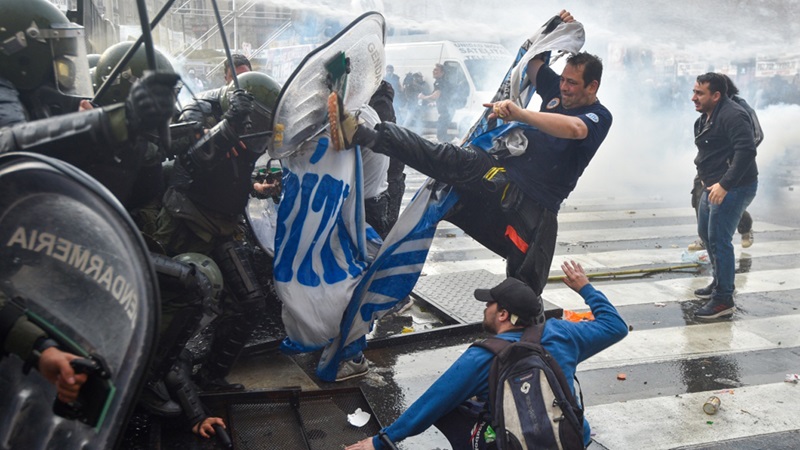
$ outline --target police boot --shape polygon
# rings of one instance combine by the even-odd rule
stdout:
[[[163,417],[175,417],[180,415],[182,410],[179,404],[171,399],[163,380],[159,380],[154,382],[148,382],[143,390],[139,400],[140,405],[152,414]]]
[[[258,322],[264,314],[266,295],[253,270],[250,250],[237,241],[229,241],[216,248],[213,255],[222,272],[225,283],[234,298],[233,310],[221,322],[215,333],[208,359],[201,369],[196,379],[199,386],[205,391],[244,390],[244,386],[237,384],[230,384],[224,378],[228,374],[240,355]]]
[[[205,419],[207,415],[196,389],[191,380],[191,356],[188,351],[184,350],[165,378],[165,384],[171,395],[177,399],[180,406],[191,427],[193,427],[199,422]]]
[[[195,380],[199,388],[205,392],[243,391],[244,385],[236,383],[229,383],[225,378],[238,358],[251,334],[251,328],[245,325],[247,318],[243,315],[238,314],[227,318],[220,324],[215,332],[208,358],[196,375]]]

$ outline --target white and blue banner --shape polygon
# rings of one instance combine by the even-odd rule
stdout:
[[[322,66],[326,59],[341,51],[351,58],[350,86],[376,87],[371,71],[377,56],[383,68],[383,53],[376,54],[369,34],[382,33],[382,17],[374,12],[361,17],[330,42],[307,57],[284,87],[278,104],[274,126],[276,132],[270,155],[281,158],[283,169],[283,196],[279,206],[276,226],[274,272],[276,290],[283,304],[283,320],[288,336],[281,347],[284,352],[305,352],[324,349],[316,373],[324,381],[335,381],[339,362],[355,356],[366,347],[366,339],[373,322],[410,294],[420,275],[438,223],[459,198],[451,187],[429,179],[416,194],[384,241],[365,223],[363,205],[363,179],[360,149],[336,152],[329,142],[329,135],[318,124],[324,115],[326,95],[320,95],[324,72],[306,71],[307,67]],[[503,83],[506,89],[503,98],[509,98],[509,85],[513,70],[524,56],[561,48],[536,45],[543,36],[540,29],[526,44]],[[345,107],[351,110],[360,108],[370,96],[351,91],[345,98]],[[468,142],[490,130],[476,124]],[[563,23],[551,33],[565,33]],[[571,23],[566,34],[575,34],[576,27]],[[580,48],[584,36],[580,27],[580,42],[574,52]],[[338,39],[350,45],[343,51]],[[523,89],[528,82],[523,75],[520,85]],[[553,43],[553,35],[543,41]]]

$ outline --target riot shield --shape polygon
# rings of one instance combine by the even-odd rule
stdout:
[[[69,410],[72,420],[54,414],[55,388],[34,370],[24,375],[22,361],[15,356],[3,357],[0,363],[0,441],[12,448],[114,448],[133,408],[153,351],[158,328],[159,300],[155,274],[142,238],[122,206],[105,188],[81,171],[66,163],[39,155],[19,153],[0,156],[0,289],[24,308],[29,319],[45,330],[64,350],[96,362],[103,370],[92,375],[81,391],[81,408]]]
[[[385,69],[385,21],[381,13],[369,12],[359,17],[330,40],[307,55],[282,87],[273,118],[273,135],[269,153],[273,158],[284,158],[297,151],[301,144],[314,136],[327,126],[326,102],[333,85],[345,78],[346,88],[342,93],[345,109],[356,109],[367,103],[382,81]],[[334,73],[331,69],[332,60],[343,55],[347,66],[342,68],[348,74]]]

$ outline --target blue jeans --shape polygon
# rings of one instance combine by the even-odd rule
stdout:
[[[703,191],[698,209],[698,233],[708,251],[713,271],[714,297],[723,298],[731,298],[734,290],[735,258],[732,239],[744,211],[755,197],[758,185],[757,181],[750,184],[733,188],[726,195],[722,203],[718,205],[710,204],[708,200],[708,191]]]

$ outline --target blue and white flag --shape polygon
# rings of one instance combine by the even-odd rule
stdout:
[[[284,86],[276,113],[276,139],[269,153],[274,157],[281,157],[284,170],[282,200],[279,206],[276,231],[274,271],[276,290],[284,305],[283,318],[288,336],[281,348],[288,352],[304,352],[324,348],[316,373],[324,381],[334,381],[340,362],[355,356],[366,347],[366,336],[371,329],[373,322],[410,294],[420,275],[438,223],[458,200],[458,195],[450,186],[428,179],[399,217],[398,221],[383,242],[364,221],[363,198],[363,176],[359,149],[337,152],[331,146],[326,132],[320,132],[319,119],[324,116],[324,94],[303,91],[303,100],[296,94],[311,83],[321,84],[304,74],[304,65],[319,65],[340,49],[337,38],[349,42],[370,42],[375,40],[358,33],[376,33],[377,27],[361,26],[363,20],[377,22],[375,13],[364,15],[330,42],[308,57]],[[503,83],[506,88],[504,98],[508,98],[513,70],[524,56],[562,48],[547,47],[555,36],[541,35],[541,28],[526,44]],[[362,64],[361,70],[368,70],[384,54],[366,46],[350,45],[344,53]],[[345,99],[345,107],[352,111],[364,104],[352,99],[370,98],[373,88],[368,94],[349,92]],[[491,130],[483,115],[469,137],[468,142]],[[567,32],[562,24],[550,33],[575,33],[576,26],[571,23]],[[367,73],[360,86],[372,86],[372,73]],[[352,70],[348,82],[352,88],[360,70]],[[294,114],[304,116],[297,120],[291,120]],[[493,141],[485,138],[476,142],[484,143]],[[580,45],[583,37],[580,27]]]

